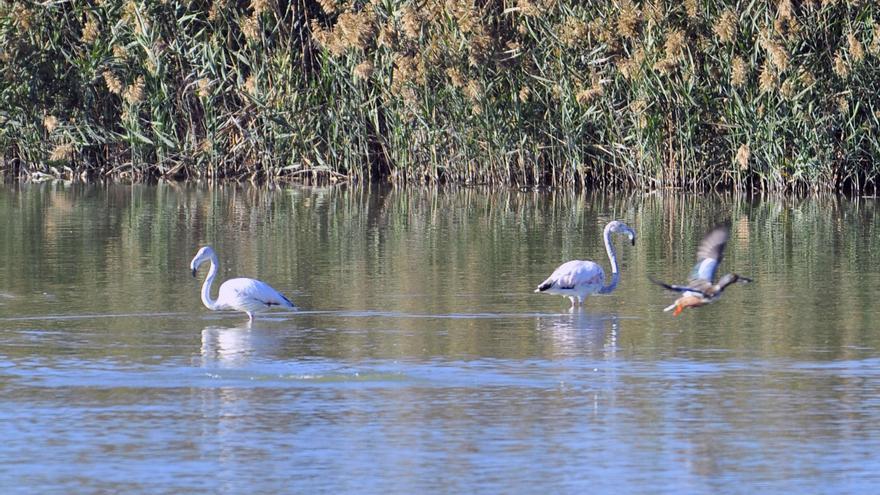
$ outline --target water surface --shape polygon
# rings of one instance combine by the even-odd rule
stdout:
[[[880,220],[876,219],[877,200],[745,198],[736,196],[590,195],[509,191],[218,186],[91,186],[52,183],[0,187],[0,485],[5,493],[535,493],[791,493],[873,493],[880,484],[880,338],[877,300],[880,280]],[[687,277],[700,236],[721,219],[731,219],[734,230],[722,268],[753,276],[757,283],[732,287],[718,303],[675,317],[661,311],[674,297],[651,285],[646,276],[681,282]],[[244,314],[207,312],[197,298],[205,269],[193,280],[187,265],[199,246],[211,243],[221,259],[221,277],[253,276],[267,281],[296,302],[301,312],[274,312],[249,325]],[[640,234],[634,247],[619,239],[622,285],[611,295],[591,298],[584,309],[569,312],[567,299],[530,292],[563,260],[594,259],[608,267],[600,232],[610,219],[623,219]]]

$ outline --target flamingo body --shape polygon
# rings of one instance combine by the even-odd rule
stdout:
[[[243,311],[247,313],[258,313],[276,306],[294,308],[294,304],[282,294],[264,282],[249,278],[235,278],[226,281],[220,287],[217,302],[229,309]]]
[[[537,287],[536,292],[561,295],[570,299],[573,307],[583,303],[586,296],[597,293],[610,293],[615,289],[619,281],[619,273],[615,250],[611,241],[611,234],[615,232],[626,234],[630,239],[633,245],[635,244],[635,233],[629,226],[619,221],[612,221],[607,224],[603,234],[606,250],[608,254],[612,269],[612,278],[609,285],[605,286],[605,271],[600,265],[592,261],[582,260],[573,260],[562,264],[543,282]]]
[[[603,267],[592,261],[580,260],[573,260],[560,265],[543,283],[539,285],[535,292],[540,292],[567,297],[575,297],[580,304],[586,296],[597,292],[603,287],[605,278]]]
[[[190,267],[194,277],[199,266],[206,261],[210,261],[211,267],[202,287],[201,298],[204,305],[210,310],[235,310],[245,312],[252,321],[255,314],[268,310],[275,306],[296,309],[295,305],[281,293],[262,281],[249,278],[234,278],[226,281],[220,286],[217,300],[211,299],[210,289],[219,267],[218,258],[210,246],[202,247],[191,262]]]

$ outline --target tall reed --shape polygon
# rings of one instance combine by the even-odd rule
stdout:
[[[484,183],[494,184],[657,188],[874,191],[880,172],[878,72],[880,65],[880,7],[873,2],[837,0],[743,2],[735,1],[594,0],[585,2],[554,0],[357,0],[251,0],[107,0],[42,3],[0,0],[0,168],[20,177],[301,179]]]

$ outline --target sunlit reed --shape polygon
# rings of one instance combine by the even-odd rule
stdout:
[[[880,127],[876,123],[880,101],[873,90],[880,54],[880,6],[870,2],[776,0],[758,3],[648,0],[605,0],[588,4],[558,0],[392,0],[276,2],[269,0],[185,2],[181,0],[106,0],[57,4],[0,3],[0,81],[2,168],[27,178],[31,173],[54,173],[48,162],[62,162],[92,176],[306,180],[394,180],[562,187],[621,187],[750,188],[764,190],[870,190],[880,177]]]

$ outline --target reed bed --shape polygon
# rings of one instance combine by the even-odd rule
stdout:
[[[715,188],[775,191],[841,190],[874,193],[880,172],[878,72],[880,68],[880,7],[874,2],[852,0],[776,1],[490,0],[252,1],[117,0],[28,2],[0,0],[0,167],[13,176],[122,179],[177,178],[422,182],[564,187]]]

